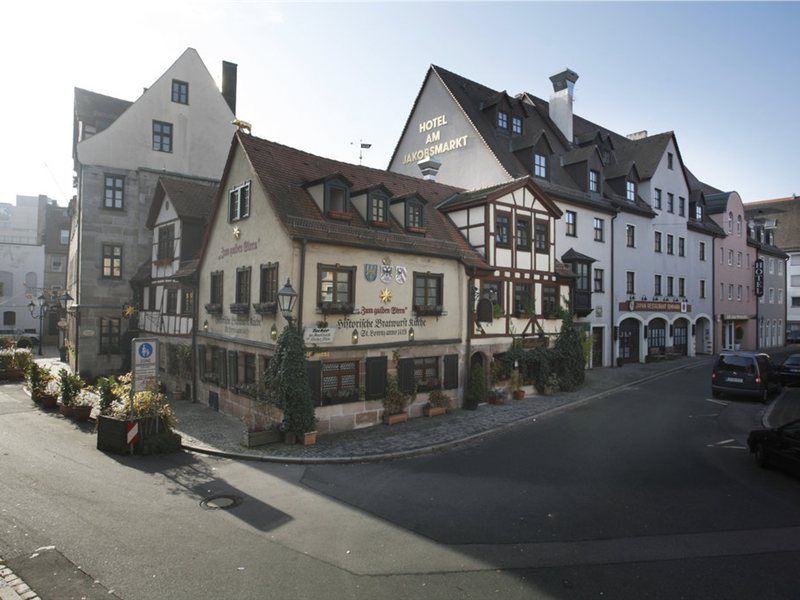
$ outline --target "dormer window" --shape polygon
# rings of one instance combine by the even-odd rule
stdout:
[[[229,222],[235,222],[249,217],[250,199],[250,183],[249,181],[235,188],[229,192]]]
[[[626,181],[626,197],[627,201],[631,202],[635,202],[636,194],[636,186],[635,182],[631,181]]]
[[[370,224],[377,225],[379,226],[388,224],[387,216],[388,212],[388,198],[379,192],[371,192],[368,198],[368,220]]]
[[[703,209],[701,205],[697,204],[695,207],[695,219],[698,221],[702,221],[703,217]]]
[[[503,129],[508,129],[508,114],[503,111],[498,111],[497,118],[497,124],[498,128]]]
[[[599,192],[599,172],[595,170],[589,170],[589,192]]]
[[[512,117],[512,133],[515,135],[521,135],[523,131],[522,119],[519,117]]]
[[[422,203],[417,200],[408,200],[405,207],[406,217],[406,228],[411,231],[415,230],[420,231],[424,229],[423,208]]]
[[[325,183],[324,204],[325,213],[328,217],[342,219],[350,219],[350,208],[349,187],[343,182],[339,180],[332,180]]]
[[[534,176],[541,178],[547,178],[547,158],[544,154],[534,153]]]

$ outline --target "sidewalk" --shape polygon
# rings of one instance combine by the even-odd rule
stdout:
[[[320,436],[314,446],[289,445],[278,443],[255,448],[247,448],[239,444],[245,428],[239,420],[214,411],[203,404],[178,401],[172,404],[178,420],[177,430],[183,438],[183,447],[189,450],[243,459],[274,462],[329,463],[358,462],[410,456],[432,452],[480,438],[568,407],[573,406],[648,380],[685,369],[710,365],[712,358],[704,356],[651,364],[632,364],[619,368],[608,368],[587,371],[585,384],[580,390],[548,396],[533,396],[521,401],[508,400],[504,405],[482,405],[475,411],[459,410],[434,418],[421,417],[393,426],[379,425],[360,430]]]
[[[770,428],[779,427],[784,424],[794,420],[800,419],[800,388],[785,388],[783,393],[779,395],[765,413],[763,423],[766,427]]]

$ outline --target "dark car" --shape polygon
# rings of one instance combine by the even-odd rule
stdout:
[[[782,384],[782,385],[791,386],[800,384],[800,354],[793,354],[788,356],[782,364],[776,367],[776,371]]]
[[[777,428],[751,431],[748,438],[748,447],[755,457],[758,464],[763,467],[768,467],[772,466],[786,470],[800,476],[800,418]]]
[[[739,351],[726,351],[721,353],[713,368],[712,375],[712,395],[716,398],[723,394],[744,395],[758,398],[765,403],[771,393],[780,390],[781,383],[768,354]]]

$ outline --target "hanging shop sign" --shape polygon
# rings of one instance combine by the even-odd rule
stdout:
[[[305,327],[303,336],[305,344],[328,344],[334,342],[337,330],[337,327]]]
[[[762,297],[764,294],[764,260],[759,258],[755,261],[754,266],[754,291],[756,297]]]

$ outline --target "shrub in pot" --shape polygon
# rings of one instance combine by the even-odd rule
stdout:
[[[430,391],[428,399],[428,405],[422,408],[425,416],[430,417],[443,414],[451,407],[451,398],[439,388]]]
[[[84,383],[80,376],[70,373],[65,369],[61,369],[59,373],[60,387],[60,412],[65,416],[72,416],[72,406],[78,394],[84,386]]]
[[[39,400],[44,408],[52,409],[57,407],[61,391],[59,380],[55,378],[51,378],[44,386],[39,396]]]
[[[31,362],[27,367],[25,371],[26,380],[31,393],[31,397],[34,402],[40,402],[40,396],[51,377],[49,370],[40,366],[36,362]]]
[[[406,410],[409,403],[409,396],[403,393],[395,376],[390,376],[387,381],[386,392],[383,401],[384,414],[383,418],[385,423],[392,424],[403,422],[407,420],[408,416]]]
[[[72,415],[77,421],[82,422],[88,421],[95,406],[99,404],[100,398],[99,394],[94,390],[87,388],[79,391],[72,404]]]
[[[487,396],[487,385],[483,368],[480,364],[475,364],[470,371],[470,375],[465,397],[465,408],[471,410],[477,409],[478,405],[486,400]]]
[[[509,380],[509,388],[515,400],[520,400],[524,399],[525,395],[522,384],[522,378],[518,370],[513,371]]]

